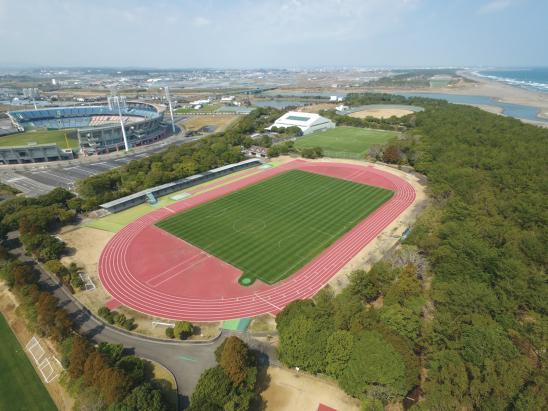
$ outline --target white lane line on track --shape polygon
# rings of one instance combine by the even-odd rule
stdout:
[[[253,295],[257,297],[266,303],[270,305],[276,309],[278,310],[282,310],[282,308],[268,301],[258,294],[256,293]]]

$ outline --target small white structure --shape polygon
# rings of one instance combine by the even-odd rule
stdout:
[[[335,124],[330,120],[317,114],[313,113],[290,111],[275,121],[275,123],[268,128],[269,130],[273,127],[282,128],[280,127],[286,128],[295,126],[300,128],[304,136],[318,131],[324,131],[328,129],[335,128]]]
[[[228,102],[230,103],[234,101],[235,100],[235,96],[224,96],[222,97],[221,97],[220,101],[223,102]]]
[[[200,105],[202,106],[210,103],[212,101],[209,99],[203,99],[199,100],[193,101],[188,104],[191,106],[195,106]]]
[[[348,109],[349,111],[349,106],[348,106],[341,104],[337,106],[336,107],[336,111],[343,112],[347,111]]]
[[[343,98],[335,95],[336,96],[330,96],[330,100],[328,101],[333,102],[342,102],[343,100]]]

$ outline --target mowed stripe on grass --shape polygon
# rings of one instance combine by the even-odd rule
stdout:
[[[315,257],[345,233],[393,196],[393,191],[299,170],[291,170],[158,222],[157,226],[242,270],[245,277],[253,279],[259,278],[270,285],[289,276]]]
[[[0,313],[0,410],[23,411],[31,410],[42,411],[54,411],[58,410],[31,364],[23,349],[15,337],[4,318]]]

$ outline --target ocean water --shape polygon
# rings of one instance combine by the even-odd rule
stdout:
[[[499,81],[512,85],[534,90],[548,93],[548,67],[537,67],[535,68],[507,69],[500,69],[480,70],[476,72],[477,75]]]
[[[422,97],[447,100],[448,102],[457,104],[474,105],[487,105],[500,107],[502,110],[502,114],[512,117],[546,123],[548,123],[548,120],[542,118],[538,116],[539,110],[538,108],[523,105],[501,102],[486,96],[462,95],[455,95],[443,93],[393,93],[409,97]]]

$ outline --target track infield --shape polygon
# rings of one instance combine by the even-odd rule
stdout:
[[[23,349],[14,335],[2,314],[0,315],[0,410],[26,411],[27,410],[55,411],[57,408],[30,362]]]
[[[251,285],[257,278],[268,284],[273,284],[291,275],[390,198],[394,192],[380,188],[300,170],[291,170],[275,176],[161,221],[156,226],[242,270],[243,274],[239,281],[243,285]]]
[[[136,220],[119,231],[104,248],[99,263],[99,273],[104,286],[114,299],[131,308],[157,317],[195,321],[212,321],[251,317],[267,313],[276,313],[293,300],[311,297],[321,288],[361,250],[408,207],[414,202],[415,192],[412,186],[404,180],[394,175],[363,164],[353,164],[296,160],[275,168],[271,168],[156,210]],[[290,276],[272,285],[259,281],[245,287],[237,282],[243,273],[241,269],[157,227],[157,223],[186,211],[238,192],[247,187],[252,188],[254,184],[268,180],[289,170],[299,170],[393,191],[392,197],[332,243],[322,252]]]

